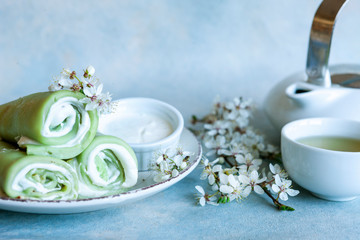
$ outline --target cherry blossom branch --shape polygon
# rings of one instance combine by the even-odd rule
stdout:
[[[279,196],[275,199],[270,192],[266,187],[268,185],[275,181],[274,180],[273,178],[272,180],[265,182],[260,185],[261,187],[264,191],[267,196],[270,197],[276,207],[280,210],[290,211],[294,211],[295,209],[289,206],[283,204],[278,201]],[[230,167],[234,167],[235,165],[230,162],[226,157],[225,160],[229,165]]]
[[[84,70],[84,74],[82,76],[78,76],[75,71],[72,71],[68,69],[63,69],[60,76],[56,77],[48,89],[51,91],[68,90],[76,92],[84,93],[84,98],[79,101],[84,104],[87,111],[96,110],[101,114],[111,113],[116,105],[111,101],[111,97],[110,92],[102,93],[103,85],[94,75],[95,71],[94,67],[90,65]]]
[[[279,199],[287,201],[289,196],[295,196],[300,192],[291,188],[292,181],[287,178],[288,176],[285,170],[280,167],[281,161],[281,156],[278,148],[265,142],[263,135],[249,124],[250,122],[252,106],[251,102],[240,97],[228,102],[222,103],[217,100],[211,113],[202,118],[192,116],[192,122],[195,126],[192,130],[199,138],[207,151],[206,155],[211,156],[215,155],[216,159],[210,163],[208,159],[203,160],[204,169],[201,175],[200,179],[207,180],[214,194],[205,193],[204,189],[200,186],[196,186],[197,191],[201,194],[198,200],[201,206],[208,204],[216,205],[220,203],[225,203],[246,198],[252,191],[258,194],[265,194],[271,198],[275,206],[280,210],[294,211],[294,209],[279,202]],[[269,164],[269,171],[262,166],[263,159],[272,162],[278,162],[275,165]],[[277,198],[273,197],[276,193]]]

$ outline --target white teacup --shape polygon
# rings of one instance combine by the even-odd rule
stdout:
[[[310,118],[294,121],[289,123],[284,126],[281,133],[281,148],[284,166],[293,180],[304,188],[310,191],[316,196],[323,199],[334,201],[346,201],[351,200],[360,195],[360,152],[352,152],[329,150],[317,147],[306,145],[298,142],[301,138],[316,136],[323,136],[342,137],[356,139],[360,139],[360,122],[349,120],[330,118]]]

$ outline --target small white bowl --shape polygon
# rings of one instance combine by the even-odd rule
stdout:
[[[301,186],[320,198],[333,201],[346,201],[351,200],[360,195],[360,152],[349,152],[328,150],[307,145],[297,142],[301,138],[315,136],[323,136],[344,137],[356,139],[360,139],[360,122],[350,120],[331,118],[309,118],[295,121],[288,123],[282,128],[281,137],[281,149],[284,166],[292,179]]]
[[[130,114],[145,113],[157,116],[169,123],[171,126],[173,131],[169,135],[155,141],[143,143],[129,142],[128,143],[133,149],[138,160],[138,167],[139,171],[148,171],[151,164],[151,161],[156,153],[158,153],[170,147],[176,147],[180,139],[180,136],[184,127],[184,121],[180,112],[174,107],[164,102],[155,99],[147,98],[126,98],[115,101],[116,107],[113,113],[101,116],[100,119],[98,131],[103,134],[112,135],[116,136],[125,140],[121,135],[118,130],[120,119],[122,119],[125,114]]]

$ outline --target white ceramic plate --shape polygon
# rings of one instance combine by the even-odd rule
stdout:
[[[85,212],[98,210],[126,203],[145,198],[164,190],[181,180],[194,170],[201,158],[202,153],[202,149],[200,144],[192,133],[188,129],[184,129],[180,139],[179,145],[182,146],[185,151],[189,151],[195,153],[190,159],[190,163],[188,167],[176,177],[156,184],[153,180],[153,173],[149,172],[140,172],[138,182],[130,191],[120,194],[103,197],[78,200],[66,200],[53,201],[31,200],[10,199],[6,197],[0,197],[0,209],[11,211],[44,214],[64,214]]]

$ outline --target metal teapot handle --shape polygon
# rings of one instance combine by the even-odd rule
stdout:
[[[325,87],[331,87],[331,80],[330,73],[328,67],[328,63],[330,50],[333,31],[337,15],[348,0],[323,0],[316,13],[313,21],[310,36],[306,68],[306,71],[308,78],[307,82],[313,84]]]

